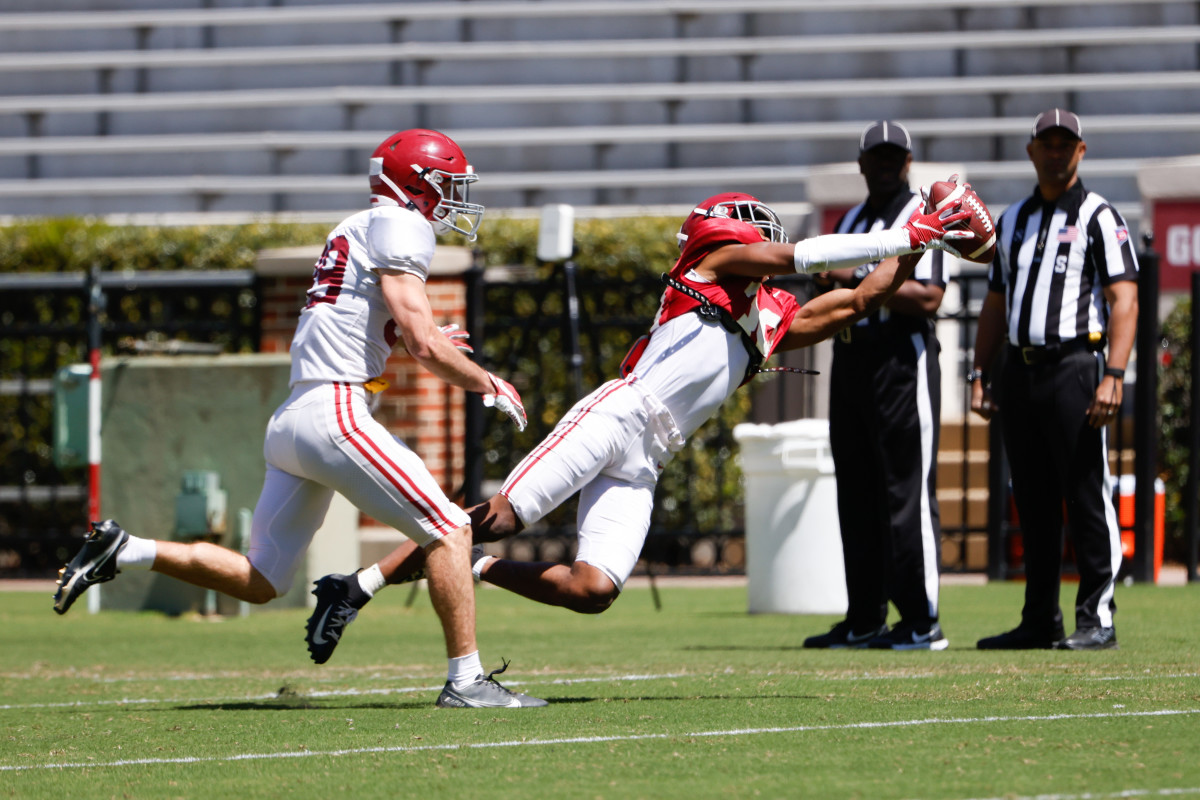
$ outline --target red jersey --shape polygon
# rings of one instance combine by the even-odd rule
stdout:
[[[706,256],[721,246],[729,244],[749,244],[762,241],[760,233],[753,226],[735,220],[715,218],[709,220],[688,238],[683,252],[670,273],[671,278],[703,295],[709,302],[726,310],[764,361],[771,355],[788,329],[799,307],[799,303],[789,292],[762,284],[760,279],[743,276],[726,276],[713,283],[688,277],[688,273]],[[656,326],[683,314],[695,311],[702,303],[668,285],[655,320]]]

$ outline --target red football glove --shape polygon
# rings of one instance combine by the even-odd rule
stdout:
[[[911,248],[916,251],[924,251],[931,247],[945,250],[956,257],[960,255],[954,247],[953,241],[971,239],[974,235],[962,225],[957,224],[971,217],[971,212],[962,208],[961,204],[956,204],[940,212],[924,213],[920,210],[915,211],[903,228],[909,235]]]
[[[470,335],[466,330],[460,331],[459,326],[453,323],[439,327],[439,331],[445,335],[457,349],[472,355],[474,351],[472,346],[466,342]]]
[[[510,417],[520,432],[525,429],[527,422],[527,416],[520,397],[515,388],[511,384],[491,373],[487,373],[496,391],[492,394],[483,394],[483,402],[486,407],[495,407]]]

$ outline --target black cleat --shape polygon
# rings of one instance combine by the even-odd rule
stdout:
[[[436,702],[436,707],[447,708],[506,708],[543,707],[549,705],[546,700],[532,697],[509,690],[494,680],[493,675],[503,673],[507,668],[509,662],[505,662],[501,668],[493,671],[486,676],[480,674],[476,680],[461,687],[455,687],[451,682],[447,682]]]
[[[832,649],[865,648],[871,640],[887,634],[889,630],[888,626],[884,624],[861,633],[853,631],[849,622],[845,620],[838,623],[827,633],[806,638],[803,643],[803,648],[822,649]]]
[[[92,529],[83,546],[71,561],[59,571],[58,588],[54,596],[54,610],[59,614],[65,614],[76,600],[89,586],[112,580],[119,571],[116,565],[116,555],[128,541],[129,535],[113,520],[91,523]]]
[[[873,649],[912,650],[943,650],[947,648],[949,643],[938,623],[934,622],[923,631],[919,630],[916,626],[905,622],[900,622],[892,630],[870,640],[867,646]]]
[[[981,639],[977,642],[977,648],[983,650],[1008,650],[1051,649],[1065,637],[1061,624],[1049,630],[1037,630],[1021,625],[1014,629],[994,636]]]
[[[328,661],[347,627],[356,618],[358,611],[372,598],[361,587],[356,575],[331,574],[318,579],[312,592],[317,598],[316,606],[306,625],[306,640],[312,660],[319,665]]]
[[[1084,650],[1117,649],[1119,648],[1113,627],[1078,628],[1073,634],[1054,643],[1053,649],[1060,650]]]

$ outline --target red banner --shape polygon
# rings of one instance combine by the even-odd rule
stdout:
[[[1153,217],[1154,248],[1160,256],[1160,286],[1163,290],[1176,291],[1190,291],[1191,271],[1200,269],[1200,200],[1159,200],[1154,203]]]

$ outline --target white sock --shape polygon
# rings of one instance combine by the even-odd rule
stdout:
[[[118,552],[116,556],[118,569],[149,570],[153,565],[157,550],[156,540],[142,538],[130,535],[126,543]]]
[[[473,682],[479,678],[483,672],[479,652],[476,651],[468,655],[448,659],[448,680],[457,687],[460,687]]]
[[[368,596],[373,597],[376,592],[386,586],[386,581],[377,563],[372,566],[359,572],[357,575],[359,584],[362,589]]]
[[[484,567],[492,561],[499,560],[495,557],[490,555],[484,555],[472,565],[472,573],[477,582],[482,580],[482,571]]]

